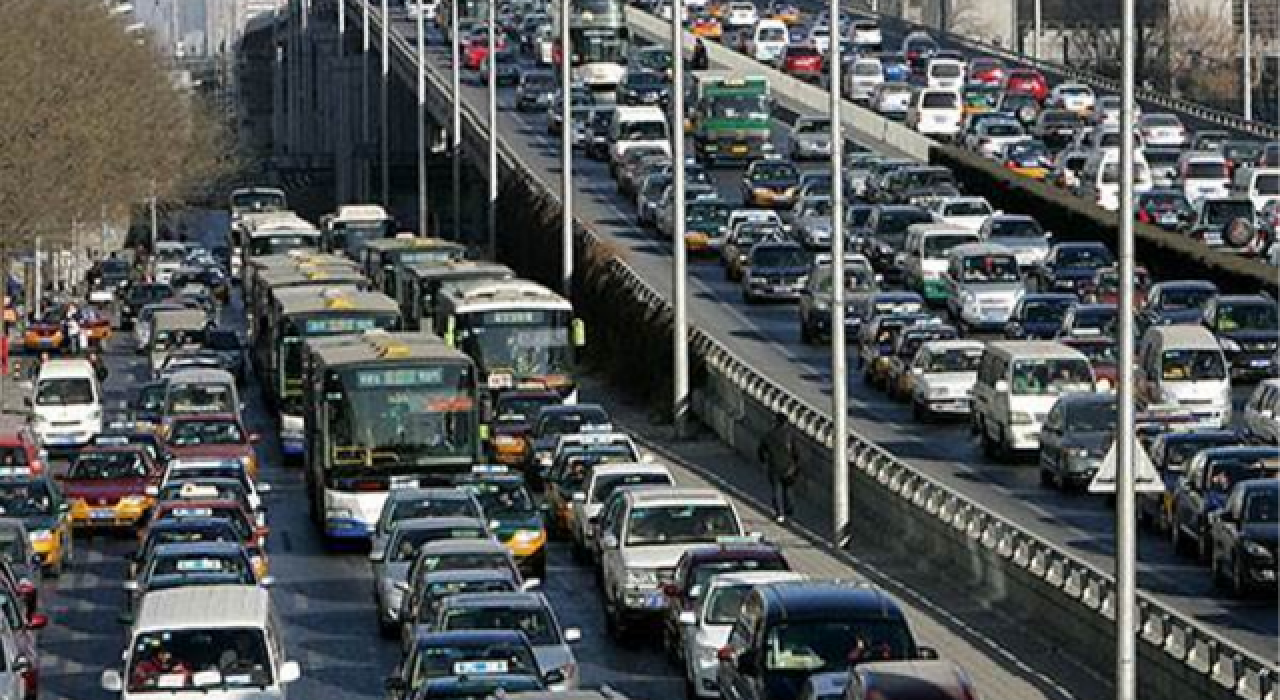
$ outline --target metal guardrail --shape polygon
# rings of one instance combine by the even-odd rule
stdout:
[[[882,22],[890,22],[911,31],[924,31],[969,51],[1029,67],[1073,81],[1087,84],[1094,89],[1119,94],[1121,90],[1120,82],[1091,72],[1018,54],[1003,48],[883,13],[876,13],[865,8],[848,5],[849,10],[876,18]],[[1246,120],[1239,116],[1161,92],[1139,88],[1135,92],[1136,98],[1205,122],[1267,140],[1280,138],[1280,129],[1265,123]]]
[[[1069,554],[940,483],[856,433],[849,434],[850,466],[869,476],[928,517],[936,518],[1000,557],[1004,564],[1032,574],[1087,610],[1109,620],[1114,620],[1115,581],[1109,574]],[[1243,700],[1280,700],[1280,665],[1236,647],[1187,616],[1140,592],[1138,598],[1140,639]],[[746,362],[713,337],[698,328],[692,328],[689,341],[695,357],[749,397],[774,411],[784,411],[796,429],[830,449],[834,427],[826,412],[801,399]],[[608,262],[611,270],[642,305],[670,311],[670,303],[622,259],[615,257]],[[558,191],[544,180],[506,144],[500,149],[503,165],[535,183],[544,195],[558,201]],[[575,219],[580,244],[602,245],[605,239],[592,225]],[[469,128],[483,132],[483,121],[464,102],[464,120]],[[429,70],[428,84],[443,95],[446,86]],[[399,37],[396,49],[413,52],[407,42]]]

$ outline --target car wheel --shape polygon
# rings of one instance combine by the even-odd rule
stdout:
[[[914,419],[918,422],[924,423],[928,422],[928,413],[921,404],[920,402],[913,400],[911,401],[912,407],[912,414]]]

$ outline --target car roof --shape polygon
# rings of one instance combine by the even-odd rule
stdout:
[[[257,586],[228,585],[224,586],[194,586],[147,593],[142,599],[134,630],[138,633],[156,630],[228,628],[259,628],[267,626],[270,605],[267,590]]]
[[[442,603],[442,607],[495,608],[551,608],[546,598],[541,593],[522,591],[504,592],[462,593],[449,596]]]
[[[693,504],[702,505],[729,505],[729,499],[721,492],[709,489],[671,488],[648,489],[628,491],[628,497],[635,506],[689,505]]]
[[[879,617],[885,619],[906,620],[897,602],[884,591],[870,584],[833,580],[806,580],[768,584],[756,588],[764,600],[774,619],[832,619],[848,613],[856,614],[860,617]]]

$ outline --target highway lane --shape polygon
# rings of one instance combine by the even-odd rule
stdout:
[[[1043,489],[1033,466],[987,463],[965,426],[916,425],[908,410],[865,387],[856,377],[850,380],[851,428],[977,502],[1107,571],[1111,569],[1114,539],[1113,516],[1101,499],[1083,495],[1065,495]],[[690,321],[729,345],[746,360],[816,407],[829,405],[828,350],[800,345],[795,311],[791,306],[759,307],[743,305],[736,287],[726,283],[717,264],[694,262],[690,269]],[[1232,601],[1213,591],[1207,570],[1175,556],[1164,539],[1145,534],[1139,540],[1141,587],[1244,647],[1265,655],[1273,653],[1278,629],[1275,606],[1264,601]],[[633,226],[633,205],[618,198],[604,166],[579,157],[575,159],[575,215],[626,249],[626,261],[660,293],[671,294],[670,245]],[[510,90],[500,91],[499,134],[554,192],[559,190],[558,148],[546,134],[544,114],[514,112]],[[446,79],[449,73],[447,45],[434,36],[428,67]],[[465,101],[481,115],[488,98],[483,88],[463,83]],[[727,199],[737,201],[736,170],[715,173]],[[411,21],[393,21],[394,29],[412,40],[415,30]],[[785,143],[785,126],[777,125],[778,139]]]

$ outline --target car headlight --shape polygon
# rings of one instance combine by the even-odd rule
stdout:
[[[29,538],[32,543],[48,543],[53,541],[54,536],[51,530],[47,529],[37,529],[39,530],[34,530],[29,533]]]
[[[1079,458],[1089,458],[1089,450],[1081,448],[1074,451],[1073,456]]]
[[[254,457],[251,455],[243,455],[239,458],[242,465],[247,469],[252,469],[254,462]]]
[[[822,311],[829,311],[830,307],[830,303],[825,300],[815,300],[814,305],[815,310]]]
[[[1029,425],[1033,424],[1033,419],[1030,413],[1022,411],[1013,411],[1011,414],[1011,423],[1015,425]]]
[[[1262,545],[1257,542],[1251,541],[1245,541],[1243,544],[1244,551],[1251,556],[1262,558],[1270,558],[1270,552]]]
[[[1237,341],[1227,337],[1219,337],[1219,343],[1221,348],[1227,352],[1233,353],[1237,353],[1241,351],[1241,347]]]
[[[658,581],[657,573],[655,570],[643,569],[626,569],[626,575],[627,585],[634,587],[652,587],[657,585]]]

